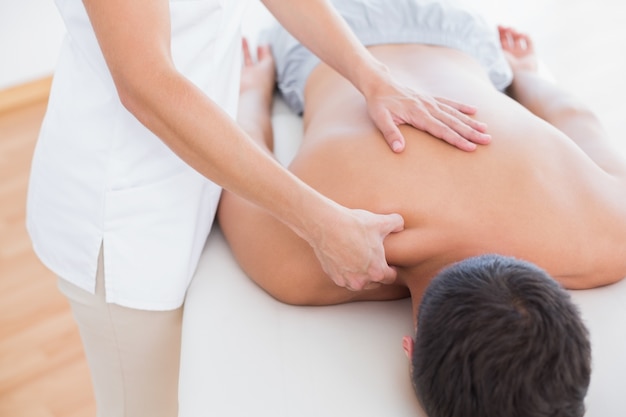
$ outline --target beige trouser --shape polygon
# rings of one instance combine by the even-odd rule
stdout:
[[[68,298],[81,335],[94,387],[98,417],[176,417],[178,412],[178,386],[182,317],[182,308],[171,311],[146,311],[127,308],[105,302],[103,264],[101,255],[98,266],[96,295],[91,294],[62,279],[58,281],[59,290]]]

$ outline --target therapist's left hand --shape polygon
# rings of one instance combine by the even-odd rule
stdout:
[[[485,124],[474,119],[470,115],[476,114],[476,108],[448,99],[429,96],[400,85],[390,79],[388,83],[380,83],[366,97],[369,115],[383,135],[386,141],[394,152],[402,152],[405,147],[405,140],[398,127],[402,124],[408,124],[420,130],[425,131],[438,138],[464,151],[474,151],[478,144],[485,145],[491,142],[491,136],[485,133],[487,128]]]

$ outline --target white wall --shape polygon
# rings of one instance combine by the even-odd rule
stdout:
[[[64,32],[64,27],[53,0],[0,0],[0,90],[49,75],[53,72]]]
[[[0,0],[0,90],[50,75],[54,70],[65,29],[61,18],[56,8],[54,0]],[[246,19],[246,35],[252,36],[271,21],[270,15],[259,2],[254,2]]]

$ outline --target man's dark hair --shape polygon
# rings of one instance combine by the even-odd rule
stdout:
[[[543,270],[530,263],[499,255],[484,255],[462,261],[443,270],[428,286],[420,306],[412,360],[412,376],[416,394],[429,417],[582,417],[585,411],[584,402],[590,380],[591,366],[591,350],[588,333],[577,308],[566,291]]]

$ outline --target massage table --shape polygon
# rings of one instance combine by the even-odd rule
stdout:
[[[351,417],[426,417],[415,398],[408,375],[408,362],[401,345],[402,335],[412,335],[412,317],[410,300],[354,303],[327,307],[303,307],[286,305],[275,300],[252,282],[238,266],[219,228],[216,224],[208,239],[186,299],[183,326],[180,384],[180,417]],[[574,302],[578,305],[591,336],[593,361],[592,379],[587,398],[587,417],[626,417],[626,381],[626,280],[610,286],[586,291],[571,291]],[[301,121],[277,96],[273,118],[278,159],[285,163],[296,149],[301,130]]]
[[[327,307],[301,307],[282,304],[268,295],[248,278],[236,262],[217,224],[208,239],[187,295],[184,314],[180,374],[180,417],[426,417],[414,395],[409,378],[408,363],[401,345],[402,335],[412,335],[413,330],[410,300],[354,303]],[[593,360],[592,378],[586,401],[589,417],[626,417],[626,409],[626,279],[612,286],[582,291],[571,291],[574,302],[578,305],[590,332]],[[301,119],[290,111],[277,95],[273,111],[273,120],[277,157],[285,165],[297,149],[302,127]]]

